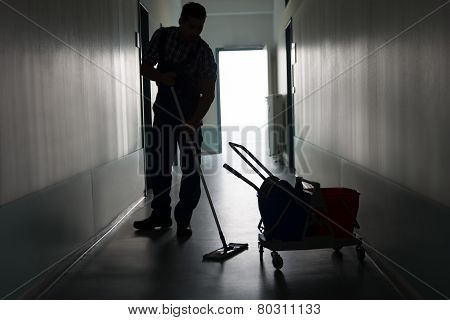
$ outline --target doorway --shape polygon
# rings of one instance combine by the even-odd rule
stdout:
[[[266,99],[268,95],[268,62],[267,51],[263,48],[244,48],[242,49],[218,49],[217,58],[219,68],[218,91],[218,102],[222,140],[226,144],[230,141],[241,143],[254,150],[263,152],[266,147],[266,131],[268,119],[268,113]]]

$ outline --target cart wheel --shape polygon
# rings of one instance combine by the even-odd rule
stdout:
[[[283,260],[280,255],[276,252],[273,252],[271,253],[272,257],[272,262],[274,267],[278,270],[282,268],[283,266]]]
[[[339,252],[342,248],[342,246],[338,246],[333,248],[335,252],[336,251]]]
[[[364,247],[360,245],[358,245],[357,247],[356,245],[356,250],[357,256],[360,261],[363,261],[365,257],[366,253]]]

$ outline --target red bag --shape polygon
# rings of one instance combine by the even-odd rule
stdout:
[[[311,235],[330,235],[330,233],[337,238],[342,238],[351,237],[354,228],[359,227],[356,220],[359,204],[359,193],[354,190],[346,188],[321,188],[320,191],[321,191],[326,209],[317,208],[324,215],[332,221],[329,221],[316,213],[319,223],[317,223],[312,226]]]

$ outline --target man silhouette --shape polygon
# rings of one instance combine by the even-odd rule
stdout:
[[[141,67],[141,73],[158,84],[158,93],[153,107],[154,113],[154,122],[147,142],[148,148],[146,152],[149,168],[149,174],[154,195],[151,204],[153,210],[151,216],[144,220],[134,222],[134,227],[143,230],[158,228],[167,228],[172,225],[170,192],[172,177],[171,172],[177,144],[180,150],[180,160],[182,175],[179,195],[180,199],[174,210],[174,217],[177,223],[177,236],[188,237],[192,235],[192,230],[190,224],[192,214],[200,199],[200,177],[196,169],[201,160],[200,156],[202,139],[201,130],[202,120],[213,102],[215,93],[215,84],[217,77],[217,68],[212,51],[206,42],[200,37],[206,18],[206,9],[198,3],[189,2],[183,6],[178,27],[161,28],[154,33],[147,49],[143,56],[143,63]],[[171,86],[175,89],[183,114],[180,115],[171,91]]]

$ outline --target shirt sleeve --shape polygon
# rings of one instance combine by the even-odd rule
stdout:
[[[200,72],[201,78],[209,80],[214,80],[214,82],[217,78],[217,65],[215,61],[214,56],[211,49],[208,46],[202,53],[202,63],[200,68]]]
[[[160,43],[161,35],[163,28],[159,28],[159,29],[155,31],[146,49],[144,50],[142,59],[144,64],[148,64],[153,66],[157,64],[159,61]]]

